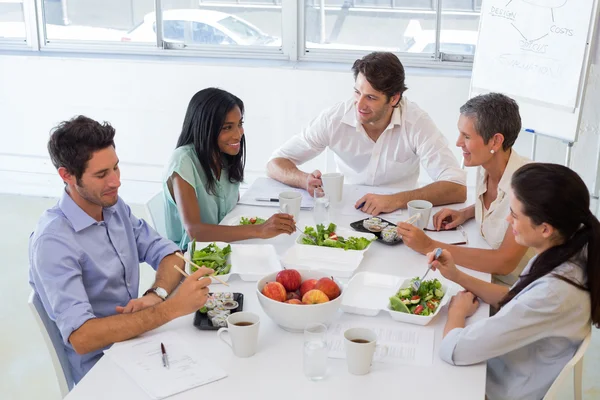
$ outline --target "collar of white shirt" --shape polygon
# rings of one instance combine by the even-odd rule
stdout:
[[[513,149],[511,149],[511,153],[506,167],[498,185],[499,196],[501,191],[503,195],[510,192],[511,187],[511,180],[513,175],[516,171],[518,169],[526,163],[528,162],[522,157]],[[486,180],[487,182],[488,172],[482,168],[483,172],[480,176],[480,179],[478,183],[478,189],[477,193],[482,194],[487,191],[487,187]]]
[[[346,102],[346,111],[341,120],[341,122],[353,127],[358,131],[361,124],[358,123],[356,116],[357,111],[356,106],[354,99],[351,99]],[[406,102],[405,98],[402,98],[399,107],[394,108],[390,122],[386,130],[392,128],[397,125],[398,126],[402,126],[402,109],[406,106]]]

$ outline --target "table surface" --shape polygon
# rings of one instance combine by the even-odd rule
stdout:
[[[428,326],[435,329],[435,345],[433,363],[429,366],[407,366],[375,362],[369,375],[355,376],[348,373],[344,359],[328,359],[328,376],[320,382],[312,382],[304,376],[302,366],[303,334],[284,331],[266,316],[259,304],[256,294],[256,282],[245,282],[236,277],[229,279],[230,289],[220,285],[212,285],[214,291],[244,292],[244,310],[258,314],[261,320],[258,351],[253,357],[243,359],[235,357],[229,347],[217,338],[216,331],[200,331],[192,325],[193,314],[172,321],[155,331],[175,330],[194,349],[227,372],[227,378],[175,395],[172,399],[224,398],[233,400],[233,394],[253,399],[304,399],[308,398],[363,399],[378,393],[375,398],[416,398],[424,396],[431,399],[483,399],[485,393],[486,363],[460,367],[448,365],[438,357],[444,325],[447,319],[447,306],[438,315]],[[122,369],[107,357],[103,357],[69,394],[66,400],[110,398],[134,400],[149,398]],[[417,253],[402,244],[391,246],[374,242],[356,272],[366,271],[406,277],[421,276],[427,268],[425,256]],[[393,321],[387,313],[381,312],[377,317],[367,317],[340,312],[338,322],[347,322],[363,326],[396,327],[402,323]],[[293,245],[296,235],[284,235],[268,240],[252,239],[240,243],[273,244],[280,257]],[[230,213],[230,217],[240,216],[269,215],[276,212],[274,208],[239,205]],[[489,249],[472,220],[464,225],[469,241],[469,246]],[[330,211],[330,218],[340,226],[347,226],[358,219],[359,214],[343,213],[339,207]],[[489,306],[483,303],[468,324],[489,316]],[[298,225],[303,226],[313,224],[312,211],[301,211]],[[490,282],[489,274],[463,269],[470,274]],[[428,278],[439,277],[438,272],[430,272]],[[405,210],[399,219],[404,220],[409,216]],[[461,208],[463,204],[455,204],[451,208]],[[347,203],[356,200],[343,198]]]

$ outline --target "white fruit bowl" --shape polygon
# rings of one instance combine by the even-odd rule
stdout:
[[[257,282],[256,292],[259,302],[265,313],[277,324],[282,328],[288,331],[295,332],[302,332],[306,326],[311,323],[318,323],[329,324],[337,314],[341,303],[344,292],[344,288],[341,282],[334,278],[340,289],[341,294],[335,299],[325,303],[307,305],[303,304],[301,305],[291,304],[275,301],[263,295],[262,290],[266,283],[275,281],[278,273],[270,273]],[[303,282],[309,279],[318,279],[331,276],[319,271],[297,269],[301,276]]]

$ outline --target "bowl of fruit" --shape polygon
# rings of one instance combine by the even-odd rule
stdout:
[[[336,315],[340,306],[343,293],[343,285],[338,281],[322,272],[311,270],[286,269],[275,273],[269,274],[257,282],[257,295],[260,305],[268,316],[283,329],[293,332],[302,332],[308,323],[323,323],[328,324]]]

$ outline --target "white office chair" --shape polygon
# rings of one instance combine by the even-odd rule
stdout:
[[[560,386],[568,374],[574,369],[574,396],[575,400],[582,400],[582,386],[583,364],[583,357],[588,347],[591,340],[591,329],[589,333],[584,339],[579,348],[571,360],[567,363],[554,382],[546,394],[543,400],[554,400],[558,393]]]
[[[32,291],[28,301],[29,306],[41,332],[50,355],[58,382],[61,395],[64,398],[74,386],[70,365],[64,347],[62,337],[55,323],[48,316],[38,295]]]
[[[146,204],[146,210],[149,216],[150,223],[157,232],[163,237],[167,237],[166,229],[166,225],[165,210],[162,191],[153,196]]]

